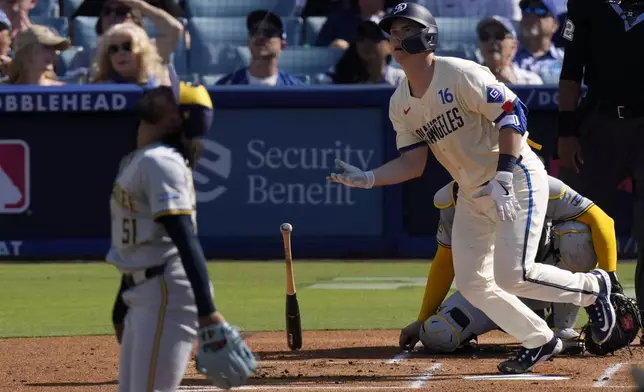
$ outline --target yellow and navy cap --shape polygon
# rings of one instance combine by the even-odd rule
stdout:
[[[179,89],[179,102],[180,112],[183,119],[183,125],[184,131],[187,137],[192,138],[204,136],[208,131],[212,124],[213,118],[213,104],[207,89],[202,85],[192,85],[184,82],[180,82]]]

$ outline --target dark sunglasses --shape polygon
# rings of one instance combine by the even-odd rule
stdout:
[[[120,44],[112,44],[108,46],[108,53],[111,54],[115,54],[122,50],[122,51],[127,52],[131,52],[132,50],[132,43],[131,41],[127,41]]]
[[[498,41],[501,41],[507,38],[512,38],[512,35],[504,31],[503,31],[497,30],[499,31],[481,31],[478,35],[479,40],[485,42],[491,39],[491,38]]]
[[[278,29],[272,28],[256,27],[252,27],[249,31],[251,36],[260,35],[267,38],[273,38],[280,37],[282,36],[282,32]]]
[[[130,8],[122,7],[104,7],[101,12],[101,15],[106,17],[114,15],[115,16],[120,17],[124,17],[128,16],[129,13],[130,15],[131,10]]]
[[[521,9],[522,13],[526,15],[531,15],[533,14],[539,17],[544,17],[550,15],[550,13],[547,8],[541,7],[525,7]]]

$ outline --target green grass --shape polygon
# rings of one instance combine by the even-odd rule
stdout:
[[[101,263],[85,264],[0,264],[0,337],[33,336],[61,336],[111,334],[111,309],[119,282],[119,275],[114,267]],[[299,262],[294,265],[303,329],[399,329],[415,319],[421,302],[424,288],[418,285],[425,277],[429,267],[428,262]],[[231,323],[238,325],[246,331],[284,330],[285,274],[283,262],[209,262],[209,272],[215,286],[215,300],[219,309]],[[417,277],[416,284],[392,290],[326,290],[309,288],[312,284],[328,282],[334,278],[348,278],[352,277]],[[633,285],[634,264],[621,263],[618,273],[625,288]],[[394,283],[390,281],[374,283]]]

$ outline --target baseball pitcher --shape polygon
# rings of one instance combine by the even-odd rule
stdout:
[[[330,174],[329,180],[350,186],[366,188],[400,183],[419,176],[423,172],[429,148],[459,185],[459,201],[455,207],[452,234],[452,251],[456,285],[466,299],[522,344],[517,356],[499,364],[498,369],[504,373],[522,373],[562,351],[562,343],[544,321],[516,296],[551,302],[571,303],[586,307],[591,323],[593,339],[600,344],[608,339],[615,325],[615,311],[609,299],[611,288],[608,273],[598,269],[588,273],[574,273],[546,264],[535,262],[548,202],[548,179],[543,163],[527,144],[527,109],[512,91],[497,80],[487,68],[471,61],[434,55],[439,30],[432,15],[426,8],[414,3],[401,3],[380,21],[381,28],[389,34],[395,57],[407,76],[390,99],[390,118],[394,127],[400,156],[378,168],[365,172],[342,161],[336,162],[345,172]]]
[[[204,255],[196,235],[196,202],[191,171],[198,157],[197,137],[203,135],[210,125],[212,117],[212,102],[204,86],[181,85],[179,105],[171,87],[162,86],[148,91],[137,105],[137,111],[142,120],[138,130],[138,148],[123,159],[114,185],[110,203],[112,244],[106,259],[122,273],[121,286],[114,305],[113,320],[120,346],[119,392],[173,392],[178,389],[193,349],[193,342],[197,340],[197,369],[208,376],[215,385],[224,389],[243,385],[256,367],[256,361],[241,337],[216,310]]]
[[[401,349],[412,349],[419,340],[431,352],[451,352],[473,339],[498,327],[483,312],[476,308],[457,292],[444,301],[454,277],[454,271],[452,263],[451,240],[457,199],[458,183],[451,182],[439,190],[434,197],[434,204],[440,211],[440,219],[437,234],[438,250],[430,268],[421,309],[417,320],[401,331],[400,342]],[[617,249],[613,220],[597,206],[556,178],[548,176],[549,198],[538,261],[556,266],[572,272],[587,272],[598,266],[609,273],[613,286],[619,286],[616,275]],[[532,300],[523,300],[532,310],[544,310],[551,308],[551,317],[555,334],[563,341],[563,352],[580,353],[583,346],[579,333],[574,329],[581,307],[568,303],[548,303]]]

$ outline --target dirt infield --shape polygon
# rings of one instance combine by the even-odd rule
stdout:
[[[499,379],[496,364],[508,356],[516,346],[505,334],[495,332],[481,337],[479,349],[452,355],[399,354],[395,345],[399,331],[306,331],[304,335],[303,349],[298,352],[288,352],[284,332],[256,333],[248,336],[247,341],[260,360],[260,370],[248,386],[236,390],[276,392],[281,391],[329,391],[333,392],[430,390],[451,392],[472,390],[496,392],[500,390],[540,392],[544,391],[633,390],[629,369],[630,364],[644,364],[644,349],[638,345],[632,351],[622,350],[614,355],[604,357],[584,356],[571,357],[561,356],[537,367],[530,379],[520,376],[510,380]],[[118,345],[112,336],[94,336],[90,337],[15,339],[0,339],[0,391],[14,392],[41,391],[76,392],[117,392],[118,358]],[[191,365],[186,374],[180,391],[199,392],[217,391]]]

